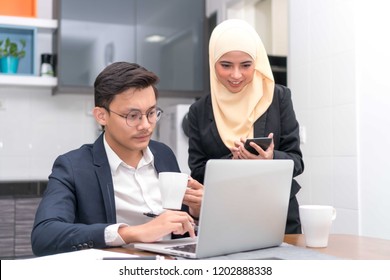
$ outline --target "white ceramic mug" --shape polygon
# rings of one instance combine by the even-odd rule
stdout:
[[[163,208],[166,209],[179,210],[181,209],[182,203],[187,186],[189,177],[186,173],[172,172],[159,172],[159,182]]]
[[[306,246],[311,247],[327,247],[328,243],[330,229],[333,221],[336,217],[336,212],[335,208],[331,206],[321,205],[300,205],[299,210],[300,216],[303,232],[305,239]]]

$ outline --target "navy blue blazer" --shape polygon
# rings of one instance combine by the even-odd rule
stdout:
[[[116,223],[116,212],[112,177],[107,156],[104,148],[103,132],[94,144],[87,144],[77,149],[60,156],[55,160],[45,193],[37,211],[31,237],[33,251],[35,255],[46,255],[88,248],[105,248],[104,230],[109,225]],[[167,171],[180,172],[175,155],[167,145],[152,140],[148,145],[154,156],[154,164],[157,173]],[[183,210],[188,211],[187,207],[183,205]]]

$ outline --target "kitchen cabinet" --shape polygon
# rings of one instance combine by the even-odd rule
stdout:
[[[41,200],[41,197],[0,197],[0,259],[29,258],[33,256],[30,238],[33,226],[36,210]]]
[[[23,17],[5,16],[0,16],[0,25],[7,28],[9,30],[14,28],[16,30],[28,30],[35,29],[38,31],[32,36],[37,36],[41,33],[47,33],[52,34],[57,28],[57,20],[46,19],[32,18]],[[56,86],[57,82],[57,78],[53,77],[39,77],[35,68],[31,72],[32,75],[20,75],[0,74],[0,88],[3,87],[17,86],[18,87],[48,87],[48,88]],[[32,59],[34,62],[33,67],[37,68],[36,62],[39,62],[37,50],[34,45]]]
[[[208,73],[207,50],[208,41],[206,29],[207,25],[204,0],[165,0],[163,6],[160,0],[138,0],[137,4],[136,47],[136,58],[138,63],[155,72],[161,78],[158,87],[163,95],[177,93],[179,97],[187,96],[191,94],[196,97],[204,93],[208,79],[205,75]],[[156,35],[161,38],[157,42],[152,40]]]
[[[56,38],[58,85],[54,91],[58,93],[93,93],[93,84],[96,77],[106,66],[113,62],[120,61],[135,62],[156,73],[161,78],[158,87],[161,96],[169,96],[192,97],[202,95],[205,89],[207,68],[205,50],[208,39],[206,33],[205,0],[129,0],[114,0],[110,1],[102,0],[58,0],[56,10],[59,26]]]

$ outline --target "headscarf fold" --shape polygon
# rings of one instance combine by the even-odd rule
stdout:
[[[209,51],[210,83],[213,113],[218,131],[225,145],[230,148],[234,146],[234,141],[242,137],[253,137],[253,124],[268,108],[272,102],[275,83],[265,48],[259,36],[252,26],[243,20],[231,19],[223,22],[216,27],[213,31],[210,38]],[[255,71],[253,79],[243,90],[237,93],[230,92],[223,84],[218,81],[215,71],[215,64],[224,54],[231,51],[241,51],[250,55],[254,61]]]

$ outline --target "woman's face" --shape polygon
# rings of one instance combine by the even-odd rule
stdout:
[[[241,91],[245,86],[252,82],[255,70],[254,62],[251,56],[244,52],[240,51],[233,51],[226,53],[217,61],[215,65],[215,69],[216,75],[218,79],[229,91],[233,93],[237,93]]]

